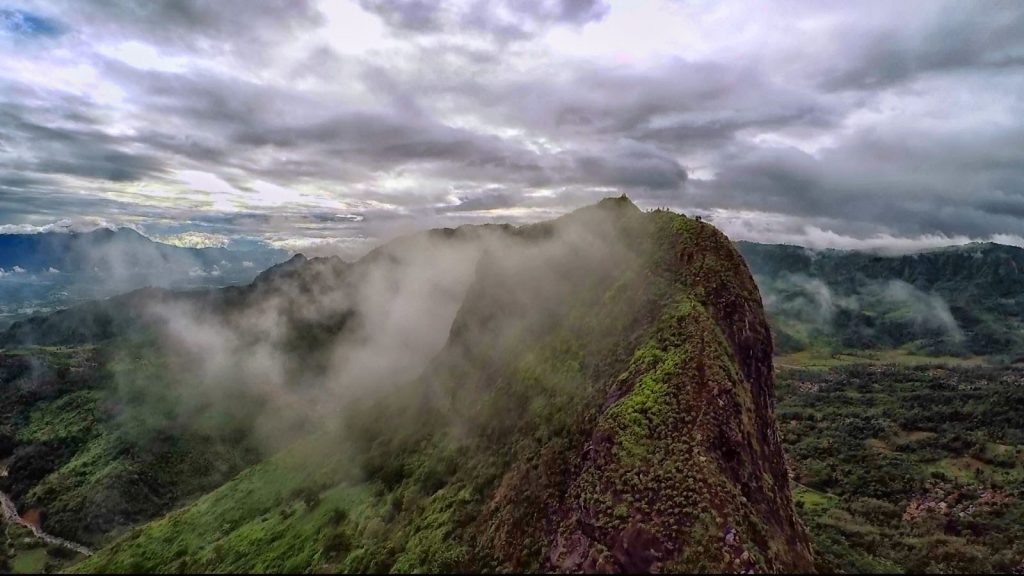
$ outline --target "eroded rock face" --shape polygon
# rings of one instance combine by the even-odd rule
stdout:
[[[321,542],[297,541],[313,560],[301,570],[356,572],[717,572],[811,571],[813,564],[808,539],[795,514],[773,410],[772,342],[758,291],[744,263],[727,238],[708,224],[665,211],[642,212],[625,198],[607,200],[553,221],[519,228],[505,227],[478,231],[485,242],[445,344],[422,376],[359,410],[348,411],[343,441],[323,439],[289,455],[312,481],[295,480],[305,492],[357,489],[353,509],[309,534],[340,533],[332,552]],[[100,553],[86,568],[101,571],[128,566],[168,571],[178,559],[154,558],[154,552],[173,548],[176,535],[204,525],[203,507],[218,499],[237,509],[265,510],[268,504],[249,488],[275,476],[269,464],[222,488],[206,500]],[[234,570],[294,565],[294,553],[269,548],[257,565],[252,548],[242,541],[218,541],[217,554],[239,559]],[[210,571],[225,568],[212,554],[190,568]],[[347,458],[336,473],[339,445],[346,447]],[[278,509],[291,515],[291,501],[284,497]],[[332,517],[321,509],[302,518]],[[262,525],[261,515],[238,520]]]
[[[630,292],[642,295],[628,323],[639,337],[623,347],[629,351],[612,367],[587,373],[596,394],[579,419],[580,433],[571,446],[551,444],[515,463],[491,502],[485,522],[484,543],[504,568],[535,569],[516,541],[540,538],[541,570],[565,572],[809,571],[814,567],[808,537],[794,514],[773,407],[772,343],[759,295],[747,268],[728,240],[712,226],[669,213],[629,213],[625,215],[630,236],[642,247],[644,273],[628,279]]]

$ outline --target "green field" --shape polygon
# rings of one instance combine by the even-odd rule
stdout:
[[[777,413],[794,476],[793,487],[799,513],[812,534],[819,568],[826,571],[863,572],[1001,572],[1019,568],[1024,559],[1024,368],[937,363],[859,364],[840,359],[829,368],[811,360],[806,368],[780,368]]]

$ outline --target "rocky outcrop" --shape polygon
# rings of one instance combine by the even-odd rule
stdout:
[[[531,561],[515,543],[535,539],[543,531],[541,569],[560,572],[757,571],[810,571],[813,567],[809,539],[794,513],[773,406],[772,340],[756,287],[743,261],[725,236],[709,225],[668,212],[641,213],[606,205],[605,210],[616,209],[625,236],[642,256],[641,274],[623,274],[629,293],[644,295],[629,305],[631,332],[643,334],[625,346],[629,351],[614,368],[590,372],[596,394],[578,422],[586,429],[568,449],[563,442],[549,444],[515,462],[491,502],[486,523],[485,542],[504,569],[532,569]]]
[[[538,225],[435,231],[429,238],[473,241],[475,264],[444,347],[420,377],[371,400],[350,404],[339,417],[345,424],[336,434],[323,434],[251,470],[191,506],[139,530],[79,566],[81,571],[183,571],[262,570],[368,572],[723,572],[810,571],[814,567],[808,538],[794,511],[773,406],[772,341],[757,289],[742,259],[727,238],[708,224],[666,211],[642,212],[627,199],[618,197]],[[405,258],[391,246],[365,258],[382,262]],[[232,517],[229,525],[208,519],[217,510]]]

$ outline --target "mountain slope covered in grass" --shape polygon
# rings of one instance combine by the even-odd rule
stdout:
[[[736,243],[753,273],[763,294],[779,347],[784,353],[819,347],[837,350],[903,349],[914,353],[933,356],[984,356],[1001,357],[1011,360],[1024,356],[1024,249],[991,243],[979,243],[896,256],[850,251],[828,250],[815,251],[795,246]]]
[[[795,516],[773,410],[772,346],[757,289],[734,246],[712,226],[664,211],[642,213],[626,199],[609,200],[554,221],[520,228],[498,227],[480,233],[493,239],[481,250],[442,347],[419,376],[406,381],[378,382],[338,406],[328,425],[189,506],[131,532],[75,568],[80,571],[408,571],[525,570],[572,571],[808,570],[813,566],[808,538]],[[370,257],[386,262],[394,256],[379,253]]]

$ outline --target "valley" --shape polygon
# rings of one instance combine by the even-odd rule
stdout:
[[[553,223],[522,228],[464,228],[405,238],[351,265],[336,259],[295,259],[265,272],[251,286],[204,292],[143,291],[14,325],[2,335],[0,455],[12,471],[0,484],[9,499],[2,563],[13,571],[416,571],[598,568],[643,570],[673,553],[674,566],[697,570],[796,568],[829,572],[1008,571],[1021,566],[1020,530],[1024,489],[1024,377],[1011,348],[954,350],[927,345],[929,335],[861,348],[844,347],[839,325],[810,325],[771,295],[766,297],[772,330],[800,333],[802,345],[776,349],[773,378],[768,358],[730,369],[737,345],[757,357],[766,339],[744,334],[757,316],[713,328],[705,314],[746,314],[759,304],[753,283],[743,285],[742,263],[713,228],[667,212],[642,213],[630,204],[610,200]],[[452,325],[447,340],[410,340],[403,332],[365,332],[366,325],[386,325],[390,307],[374,309],[376,302],[399,302],[407,315],[443,294],[453,303],[428,321]],[[410,294],[401,290],[449,255],[509,253],[509,240],[529,258],[482,259],[478,269],[429,279],[429,288]],[[182,345],[171,318],[187,320],[185,334],[245,339],[215,350],[232,362],[209,364],[205,350]],[[623,235],[599,251],[620,258],[620,273],[608,275],[585,247],[597,227]],[[779,527],[801,556],[776,556],[765,522]],[[423,357],[409,366],[369,367],[368,358],[399,353]],[[574,267],[577,275],[558,284],[536,281],[548,267]],[[783,491],[759,484],[746,467],[771,469]],[[50,536],[39,538],[11,509],[32,512]],[[686,534],[688,545],[675,551],[656,543],[667,534]],[[564,228],[583,243],[544,248]],[[263,358],[287,360],[279,377]],[[675,499],[655,487],[668,484],[683,488]],[[876,314],[873,302],[862,298],[861,314]],[[636,555],[651,545],[662,556]],[[756,390],[774,379],[775,393]],[[763,287],[765,269],[751,265]],[[778,445],[769,432],[778,420]]]
[[[777,413],[790,471],[797,513],[808,529],[819,570],[858,573],[902,571],[1011,571],[1020,565],[1024,550],[1018,549],[1024,517],[1024,424],[1017,415],[1024,413],[1024,369],[919,359],[893,361],[893,355],[874,358],[859,356],[840,357],[826,367],[822,358],[778,357]],[[183,534],[219,531],[250,512],[238,508],[240,494],[247,493],[265,502],[263,511],[246,531],[267,530],[268,541],[291,535],[296,568],[319,556],[338,555],[351,535],[342,519],[352,512],[334,512],[355,506],[360,516],[380,513],[360,506],[367,494],[342,488],[311,495],[304,487],[324,481],[308,477],[303,466],[306,456],[291,461],[278,459],[240,477],[195,513],[181,518],[190,528],[171,525]],[[10,567],[46,548],[25,548],[25,534],[19,548],[8,545]],[[302,451],[316,451],[310,458],[339,463],[326,439],[327,447],[307,446]],[[58,553],[49,560],[55,567],[79,561]],[[327,468],[320,471],[321,479],[344,473]],[[318,541],[318,532],[326,538],[342,525],[341,535]],[[15,524],[8,521],[7,534],[18,533]]]
[[[180,290],[198,289],[250,283],[258,272],[284,260],[286,252],[261,245],[234,250],[223,247],[187,248],[155,241],[130,228],[114,229],[101,228],[87,232],[68,231],[31,234],[0,234],[0,330],[16,321],[147,287],[156,287]]]
[[[0,574],[703,574],[1024,574],[1024,9],[1024,0],[699,1],[680,0],[0,0]]]
[[[812,535],[819,571],[855,573],[892,572],[922,573],[1009,572],[1020,569],[1024,556],[1021,546],[1024,502],[1024,366],[913,362],[909,363],[849,363],[829,367],[779,368],[777,415],[786,449],[798,512]]]
[[[75,553],[85,556],[90,556],[93,552],[86,547],[46,533],[34,522],[26,519],[20,515],[14,502],[5,494],[0,491],[0,507],[2,507],[2,519],[5,525],[21,526],[30,530],[33,537],[45,544],[67,549]],[[1,476],[6,476],[4,472]]]

